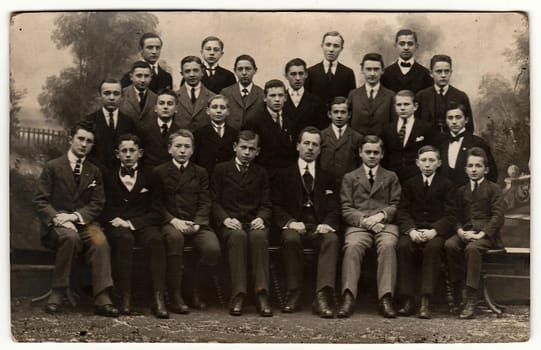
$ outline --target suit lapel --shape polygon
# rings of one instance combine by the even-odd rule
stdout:
[[[329,126],[329,127],[324,130],[323,129],[322,135],[323,133],[323,138],[327,140],[331,147],[336,147],[337,145],[337,141],[336,134],[335,136],[333,129],[332,131],[332,126]]]
[[[371,187],[367,176],[364,170],[365,170],[363,166],[362,166],[358,168],[357,173],[357,177],[358,181],[363,188],[371,193]]]
[[[380,187],[384,186],[383,185],[386,181],[386,174],[381,166],[379,166],[377,171],[376,174],[374,183],[371,188],[370,193],[371,195],[378,191]]]
[[[90,185],[92,180],[94,180],[93,176],[89,170],[89,162],[86,158],[82,165],[82,169],[78,187],[77,187],[75,199],[77,199],[82,192]]]
[[[178,93],[179,99],[180,105],[181,105],[187,110],[190,115],[193,115],[193,106],[191,102],[191,100],[188,95],[186,84],[182,86],[181,86],[179,90],[179,95]]]
[[[139,102],[136,95],[135,94],[134,88],[131,84],[127,89],[127,101],[137,113],[141,113]]]
[[[75,194],[77,190],[77,186],[74,178],[73,171],[70,166],[69,161],[66,154],[64,158],[64,160],[61,165],[61,169],[65,182],[68,187],[71,194]]]
[[[244,107],[245,111],[247,109],[256,102],[257,98],[258,91],[255,89],[255,85],[254,84],[251,91],[246,98],[245,105],[244,103]],[[240,97],[240,90],[237,91],[237,92],[242,101],[242,97]],[[242,102],[241,103],[242,106]]]
[[[201,84],[200,93],[193,108],[192,116],[197,115],[207,104],[208,99],[209,97],[209,93],[208,91],[203,84]]]
[[[339,140],[337,140],[336,148],[338,148],[347,143],[351,137],[351,129],[352,128],[348,127],[346,129]],[[333,133],[334,135],[334,132]],[[336,135],[335,136],[336,138]]]

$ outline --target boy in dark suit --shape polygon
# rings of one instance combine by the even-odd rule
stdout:
[[[433,85],[433,81],[427,68],[415,61],[414,55],[419,46],[417,38],[417,33],[409,29],[401,29],[396,33],[395,40],[395,46],[399,55],[398,60],[386,68],[381,78],[382,85],[395,92],[403,90],[409,90],[415,93]]]
[[[318,97],[306,91],[304,87],[304,83],[308,76],[305,61],[299,58],[294,58],[287,63],[285,67],[285,76],[288,82],[287,93],[287,99],[283,107],[284,113],[290,116],[292,121],[292,136],[296,139],[301,130],[308,126],[314,126],[321,130],[329,124],[326,115],[326,110],[325,106]]]
[[[257,71],[256,61],[251,56],[243,54],[236,58],[234,66],[234,70],[238,80],[238,84],[232,85],[223,89],[220,93],[228,98],[230,102],[230,114],[226,121],[228,125],[238,130],[242,128],[247,121],[265,109],[264,104],[265,93],[261,88],[253,83],[253,78]]]
[[[111,170],[118,165],[118,160],[115,156],[116,141],[119,135],[127,133],[137,134],[138,131],[134,121],[129,117],[121,113],[118,108],[122,97],[122,90],[121,83],[117,79],[107,78],[101,82],[98,89],[102,106],[100,109],[91,114],[86,116],[84,119],[95,124],[96,128],[96,145],[92,149],[88,157],[99,167],[103,175],[107,174]]]
[[[432,139],[433,129],[429,123],[416,119],[414,113],[417,108],[417,104],[414,100],[414,95],[412,91],[404,90],[397,93],[394,97],[394,105],[396,113],[398,117],[396,122],[392,123],[390,127],[384,129],[382,138],[386,146],[384,162],[384,166],[398,175],[401,183],[419,173],[419,169],[416,165],[417,152],[419,148],[426,144],[430,144]]]
[[[94,143],[94,125],[83,120],[72,128],[69,141],[70,147],[67,154],[46,163],[40,177],[34,201],[42,225],[41,234],[42,244],[57,251],[53,273],[52,291],[44,311],[57,314],[69,284],[72,264],[76,255],[84,251],[85,261],[92,267],[92,288],[96,314],[104,316],[117,317],[119,312],[112,304],[109,294],[112,284],[110,258],[110,249],[97,221],[105,203],[105,198],[101,174],[98,168],[86,159]]]
[[[465,281],[465,291],[466,299],[465,304],[459,315],[459,319],[468,319],[474,317],[481,272],[482,260],[482,253],[489,249],[503,247],[499,232],[504,223],[502,193],[499,186],[485,178],[489,171],[486,153],[481,148],[473,147],[468,153],[465,171],[469,179],[468,183],[458,188],[456,194],[456,216],[457,220],[456,233],[445,242],[445,251],[448,263],[451,281],[454,287],[455,305],[459,305],[458,297]]]
[[[206,111],[210,118],[211,123],[195,130],[194,134],[195,140],[195,147],[193,159],[195,163],[205,168],[211,179],[213,170],[216,164],[229,160],[234,156],[233,144],[237,138],[238,131],[226,124],[226,120],[229,115],[229,101],[224,95],[216,95],[210,98]]]
[[[213,204],[212,211],[216,229],[227,247],[228,257],[231,273],[232,294],[229,313],[235,316],[241,315],[247,290],[247,282],[248,266],[250,266],[253,279],[257,310],[261,316],[272,316],[272,311],[268,302],[269,279],[268,235],[271,216],[270,186],[265,169],[253,162],[259,151],[258,140],[258,135],[249,130],[242,130],[239,135],[234,145],[235,156],[233,160],[218,164],[212,177],[211,190],[211,196]]]
[[[416,163],[421,172],[405,182],[402,191],[400,203],[397,214],[397,221],[401,235],[398,242],[397,254],[398,260],[398,291],[405,299],[402,307],[398,310],[397,315],[408,316],[414,313],[414,301],[416,276],[420,276],[420,290],[421,300],[418,318],[430,319],[429,305],[439,274],[444,242],[452,233],[454,225],[453,186],[449,180],[436,172],[437,168],[441,165],[440,153],[434,146],[426,145],[419,149]],[[421,262],[420,267],[417,263],[420,256]]]
[[[189,242],[199,254],[200,258],[195,268],[194,276],[196,276],[192,298],[192,306],[203,310],[206,306],[199,296],[198,278],[206,275],[201,267],[212,267],[217,264],[220,254],[219,241],[209,225],[209,217],[211,206],[208,176],[206,170],[190,161],[193,152],[194,136],[189,130],[180,129],[170,135],[168,139],[168,150],[173,159],[155,168],[152,174],[153,178],[154,206],[163,219],[161,229],[166,241],[167,266],[183,266],[183,250],[185,241]],[[167,280],[171,281],[169,288],[174,312],[187,313],[189,309],[184,303],[181,293],[182,268]]]
[[[336,267],[339,251],[339,243],[336,233],[339,228],[340,213],[338,195],[334,176],[317,166],[316,160],[320,152],[321,136],[319,130],[314,127],[307,127],[300,133],[297,145],[299,156],[297,163],[290,166],[282,171],[273,192],[273,203],[274,219],[277,227],[282,229],[282,252],[286,273],[288,292],[286,304],[282,311],[286,313],[291,313],[299,310],[303,276],[303,244],[318,249],[316,295],[313,304],[313,312],[324,318],[331,318],[335,315],[329,303],[334,294]]]
[[[179,126],[176,120],[175,114],[177,109],[177,94],[172,90],[169,89],[159,90],[154,110],[156,117],[144,123],[141,129],[141,136],[144,150],[145,150],[143,161],[146,167],[153,168],[159,165],[170,161],[171,157],[168,151],[167,141],[170,134],[178,130]]]
[[[384,87],[380,83],[380,79],[383,72],[384,64],[382,56],[377,53],[369,53],[363,56],[361,64],[361,72],[366,80],[364,85],[349,92],[348,101],[352,109],[351,126],[354,130],[363,135],[374,135],[381,136],[383,129],[391,123],[393,118],[393,100],[394,92]]]
[[[153,72],[152,78],[148,88],[155,93],[162,89],[172,89],[173,86],[171,74],[161,67],[158,62],[163,44],[161,39],[157,34],[151,33],[144,33],[139,40],[139,47],[141,51],[141,56],[142,60],[149,64]],[[127,72],[123,77],[121,81],[123,88],[128,86],[132,83]]]
[[[152,312],[159,318],[169,318],[164,299],[166,271],[165,247],[163,238],[159,229],[160,217],[151,207],[151,173],[139,163],[143,153],[140,138],[132,134],[124,134],[119,137],[116,152],[120,164],[104,182],[107,200],[105,209],[102,216],[108,236],[113,249],[113,273],[116,289],[120,292],[121,300],[120,312],[124,314],[130,314],[131,308],[131,283],[133,258],[132,249],[136,243],[144,246],[149,261],[153,291],[153,301]],[[179,269],[180,266],[169,266],[170,269]]]
[[[360,165],[359,149],[363,136],[348,126],[348,122],[351,116],[351,112],[349,108],[348,102],[344,97],[338,96],[329,103],[328,118],[331,119],[332,124],[321,132],[321,145],[320,164],[322,169],[335,175],[336,183],[336,188],[340,188],[341,181],[345,174],[355,169]]]
[[[343,302],[338,312],[338,317],[343,318],[350,317],[353,313],[363,258],[367,250],[375,243],[377,250],[377,282],[380,313],[387,318],[396,318],[396,313],[393,307],[393,296],[396,282],[397,268],[396,247],[399,235],[398,227],[393,224],[401,193],[401,187],[397,175],[393,172],[385,169],[379,164],[384,154],[384,146],[382,140],[373,134],[364,137],[359,151],[363,164],[357,169],[344,176],[340,193],[342,215],[347,225],[345,232],[345,243],[343,249],[342,278],[342,290]]]
[[[133,64],[129,74],[132,84],[123,89],[123,98],[119,108],[122,113],[130,117],[136,124],[139,129],[147,121],[153,119],[153,109],[156,102],[157,95],[148,88],[153,74],[149,64],[143,61],[138,61]]]
[[[498,177],[497,167],[493,156],[487,143],[481,138],[468,131],[466,127],[470,119],[466,114],[467,108],[463,105],[450,101],[447,107],[446,118],[447,127],[449,131],[440,144],[440,149],[442,156],[442,165],[441,170],[442,174],[451,180],[457,186],[465,184],[468,180],[468,176],[463,170],[466,165],[467,155],[468,150],[474,147],[478,147],[484,150],[487,156],[489,172],[486,177],[492,182],[496,182]]]
[[[464,106],[465,110],[466,116],[470,122],[466,124],[466,129],[471,132],[475,131],[472,116],[472,112],[468,96],[462,91],[450,85],[450,80],[452,73],[452,58],[446,55],[436,55],[432,57],[430,62],[431,76],[434,80],[434,85],[420,91],[416,95],[416,99],[418,106],[416,113],[417,118],[428,122],[434,126],[440,139],[447,134],[446,113],[449,102],[453,101]]]
[[[309,68],[308,69],[308,77],[305,84],[307,90],[320,98],[323,103],[328,103],[333,98],[337,96],[348,96],[349,92],[357,87],[354,73],[352,69],[338,62],[338,58],[344,47],[344,38],[339,32],[335,31],[324,33],[321,45],[324,57],[323,61]]]
[[[236,83],[235,75],[230,71],[218,65],[218,63],[224,52],[224,44],[222,40],[214,36],[204,38],[201,44],[201,53],[205,70],[203,73],[202,84],[215,94],[219,94],[221,90]]]
[[[181,61],[180,67],[182,76],[186,84],[181,85],[177,92],[178,98],[176,117],[180,128],[187,129],[191,131],[210,123],[209,117],[206,113],[206,108],[208,100],[215,94],[208,90],[201,82],[203,75],[203,64],[200,58],[195,56],[186,56]]]

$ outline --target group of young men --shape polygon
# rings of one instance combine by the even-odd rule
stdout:
[[[172,91],[172,78],[158,63],[163,41],[155,34],[143,34],[140,43],[142,57],[121,80],[106,78],[99,86],[102,107],[72,128],[68,153],[45,164],[35,202],[43,225],[42,241],[57,250],[51,297],[47,301],[46,312],[57,313],[68,285],[74,255],[82,251],[92,267],[92,282],[97,314],[114,317],[131,312],[132,247],[140,243],[148,254],[153,293],[152,312],[159,318],[169,318],[169,312],[189,313],[182,294],[184,246],[189,243],[198,254],[189,306],[198,310],[206,307],[199,290],[199,278],[210,275],[224,251],[231,275],[230,315],[241,315],[250,288],[260,316],[273,316],[269,300],[269,236],[279,235],[287,285],[287,297],[282,313],[299,311],[304,278],[303,246],[317,249],[317,274],[313,311],[322,318],[350,317],[354,311],[363,257],[374,244],[377,252],[377,284],[380,312],[385,317],[408,316],[418,312],[419,318],[430,318],[429,306],[440,272],[441,260],[447,261],[456,301],[452,311],[462,318],[474,317],[482,251],[500,245],[499,230],[503,224],[502,203],[494,160],[486,143],[473,134],[473,119],[467,95],[449,84],[453,61],[446,55],[433,55],[429,70],[413,59],[418,45],[416,32],[402,28],[394,37],[399,60],[385,68],[381,54],[368,53],[360,60],[365,84],[356,89],[354,71],[337,61],[345,41],[338,32],[326,32],[322,39],[323,61],[309,68],[301,58],[291,59],[284,68],[287,85],[275,78],[265,83],[263,90],[252,82],[258,68],[253,57],[244,54],[235,58],[234,74],[218,65],[225,45],[217,36],[203,39],[200,56],[185,56],[180,63],[182,81],[178,91]],[[333,307],[339,253],[343,251],[339,307]],[[113,282],[118,301],[115,306],[109,295]],[[420,307],[416,308],[416,297],[420,295]]]

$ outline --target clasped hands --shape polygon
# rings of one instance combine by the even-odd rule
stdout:
[[[460,228],[458,229],[457,230],[457,235],[465,242],[469,242],[477,240],[482,238],[486,235],[484,231],[481,231],[477,232],[473,230],[470,230],[466,231],[461,228]]]
[[[79,217],[76,214],[72,213],[71,214],[67,213],[59,213],[53,217],[52,222],[54,226],[59,226],[74,230],[74,231],[78,231],[74,223],[79,221]]]
[[[409,235],[411,239],[414,243],[423,243],[428,241],[432,239],[437,235],[437,231],[434,229],[412,229],[409,233]]]
[[[385,220],[385,215],[380,212],[368,217],[364,217],[361,219],[360,226],[368,230],[370,230],[376,233],[382,232],[386,224],[383,224],[384,218]]]
[[[234,218],[226,218],[223,222],[224,226],[229,229],[234,230],[241,230],[242,228],[242,224],[238,219]],[[258,217],[256,218],[250,222],[250,229],[253,230],[260,230],[265,228],[264,220]]]
[[[289,223],[287,227],[291,229],[295,230],[301,234],[306,233],[306,227],[304,223],[302,222],[293,221]],[[325,234],[336,231],[332,228],[332,227],[326,224],[318,224],[316,228],[314,232],[314,233],[319,234]]]
[[[179,231],[184,234],[192,234],[198,232],[200,228],[200,225],[188,220],[183,220],[176,218],[174,218],[170,220],[170,224],[174,226],[173,227]]]

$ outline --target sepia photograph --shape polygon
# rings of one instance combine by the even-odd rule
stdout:
[[[530,13],[518,9],[513,11],[213,10],[121,10],[17,11],[9,14],[9,281],[9,331],[13,343],[36,343],[405,344],[523,343],[531,340],[530,234],[531,172],[530,83]]]

